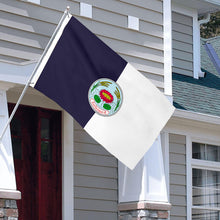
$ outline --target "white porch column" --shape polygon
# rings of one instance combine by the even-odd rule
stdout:
[[[136,216],[139,217],[151,217],[146,214],[146,210],[148,214],[150,213],[155,216],[160,214],[163,216],[158,216],[158,218],[168,218],[168,211],[171,206],[168,202],[167,188],[166,185],[165,175],[161,145],[161,140],[160,136],[159,136],[140,162],[138,164],[134,170],[131,170],[123,165],[122,163],[119,163],[119,210],[122,214],[129,215],[134,215],[131,213],[137,212],[137,215],[141,212],[143,216]],[[125,219],[128,217],[121,217],[120,215],[120,219]]]
[[[5,200],[10,200],[12,204],[12,208],[16,210],[13,211],[17,212],[16,207],[16,203],[14,203],[14,200],[17,200],[21,198],[21,194],[20,192],[16,190],[16,184],[14,166],[12,147],[10,130],[9,126],[0,144],[0,199],[3,205]],[[10,83],[0,82],[0,131],[1,133],[8,119],[8,107],[7,100],[6,91],[14,85]],[[4,205],[1,207],[4,208]],[[16,216],[15,214],[14,217]]]
[[[12,147],[10,131],[10,128],[8,128],[3,138],[2,143],[0,146],[0,172],[1,176],[0,183],[0,189],[12,190],[16,190],[16,186],[15,175],[13,158]],[[3,129],[8,119],[8,110],[6,92],[10,87],[10,85],[5,84],[1,83],[3,84],[0,84],[0,131],[2,132]]]

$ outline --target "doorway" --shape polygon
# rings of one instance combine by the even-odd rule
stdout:
[[[21,191],[22,199],[17,202],[19,213],[19,220],[46,220],[50,219],[57,220],[62,220],[62,178],[61,171],[62,173],[61,162],[62,158],[61,135],[61,113],[62,112],[35,107],[23,106],[21,105],[18,109],[11,123],[11,131],[13,152],[14,160],[17,189]],[[9,111],[12,111],[14,105],[10,104],[9,107]]]

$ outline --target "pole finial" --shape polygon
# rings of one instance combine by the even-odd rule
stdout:
[[[66,10],[67,15],[70,15],[70,6],[68,6],[67,5]]]

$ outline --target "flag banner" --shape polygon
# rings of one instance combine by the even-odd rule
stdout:
[[[174,108],[163,94],[145,77],[109,47],[75,18],[71,15],[67,15],[42,60],[33,78],[31,86],[38,90],[56,102],[64,109],[99,143],[129,168],[133,169],[155,140],[173,113]]]

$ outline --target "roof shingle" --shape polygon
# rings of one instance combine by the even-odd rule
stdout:
[[[174,105],[176,108],[207,114],[213,115],[220,116],[220,76],[214,66],[205,50],[203,45],[201,43],[201,55],[202,53],[201,59],[203,71],[207,73],[204,78],[195,79],[191,77],[174,73],[173,74],[173,87]],[[213,39],[209,39],[209,44],[210,42],[220,57],[220,37]],[[206,42],[202,39],[202,43]]]

